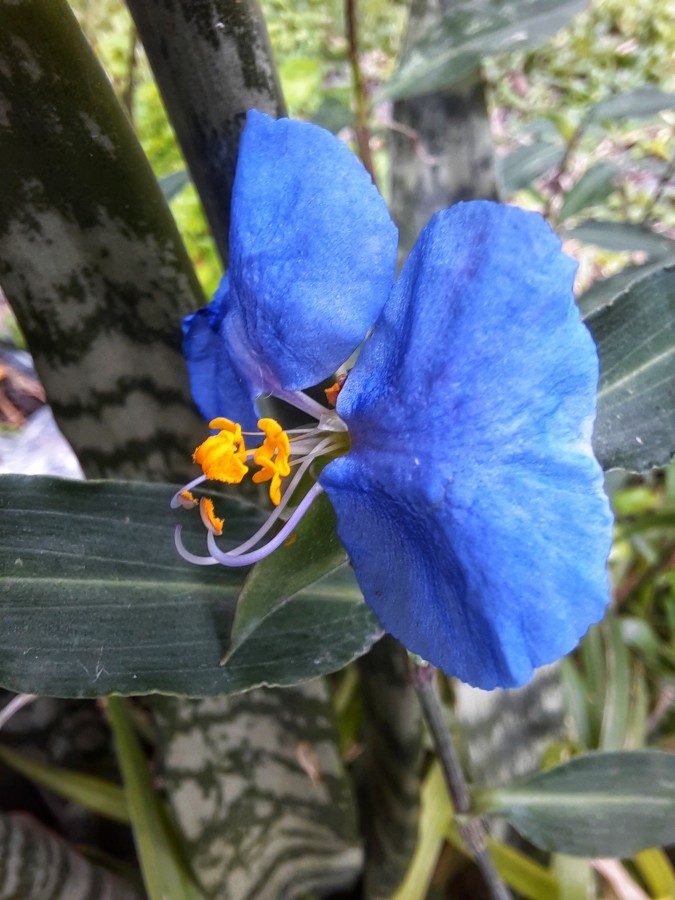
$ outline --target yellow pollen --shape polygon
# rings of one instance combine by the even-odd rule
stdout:
[[[214,505],[211,499],[202,497],[199,502],[200,514],[205,527],[212,533],[216,535],[222,535],[224,524],[224,520],[215,516]]]
[[[346,380],[347,375],[341,375],[335,383],[330,387],[324,390],[328,404],[333,408],[336,406],[338,396]]]
[[[216,418],[209,423],[209,427],[220,429],[218,434],[211,436],[196,448],[193,457],[194,462],[201,466],[204,474],[210,480],[216,480],[231,484],[239,484],[249,470],[244,463],[247,454],[240,425],[224,418]]]
[[[189,508],[193,506],[197,505],[198,501],[190,491],[186,490],[181,490],[179,496],[180,503],[183,508]]]
[[[252,480],[256,483],[271,481],[269,492],[270,498],[274,505],[278,505],[281,499],[281,480],[290,474],[290,441],[287,434],[277,422],[270,418],[263,418],[258,421],[258,428],[266,435],[263,443],[255,451],[253,457],[255,464],[261,467],[260,471],[255,473]]]

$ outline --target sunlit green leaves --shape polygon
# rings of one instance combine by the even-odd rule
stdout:
[[[497,53],[531,46],[558,30],[574,15],[586,6],[585,0],[468,0],[459,0],[444,8],[440,21],[434,20],[429,27],[406,51],[398,69],[380,93],[382,97],[398,99],[444,89],[474,72],[483,57]]]
[[[367,649],[381,632],[357,591],[350,571],[342,570],[299,592],[256,630],[256,639],[239,648],[235,658],[224,667],[219,664],[227,650],[237,597],[243,584],[244,572],[217,566],[198,567],[181,559],[174,548],[173,531],[178,520],[184,525],[185,542],[194,553],[204,553],[206,538],[195,510],[169,510],[172,487],[134,483],[94,482],[85,483],[5,476],[0,504],[0,606],[4,628],[0,637],[0,684],[13,690],[55,696],[102,696],[110,693],[137,694],[157,691],[201,696],[245,690],[259,684],[292,684],[340,668]],[[247,503],[223,499],[219,507],[227,522],[227,538],[237,544],[257,530],[261,520],[259,510]]]
[[[543,773],[537,774],[518,785],[477,794],[478,807],[481,811],[503,815],[523,836],[542,849],[582,856],[629,856],[642,849],[675,842],[675,755],[656,751],[635,751],[611,753],[590,753]]]
[[[610,162],[598,162],[589,168],[565,195],[559,214],[559,219],[562,220],[574,216],[588,207],[594,206],[603,202],[615,190],[615,180],[619,170],[615,164]]]

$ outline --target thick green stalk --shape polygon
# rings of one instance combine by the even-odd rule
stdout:
[[[286,112],[264,20],[257,0],[128,0],[128,4],[199,195],[221,256],[227,265],[231,194],[240,136],[247,109],[255,108],[278,117]]]

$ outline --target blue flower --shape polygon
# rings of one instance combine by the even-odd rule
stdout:
[[[255,480],[270,481],[277,521],[301,476],[319,454],[335,455],[264,553],[279,545],[317,494],[325,490],[337,514],[338,530],[365,598],[385,627],[411,651],[470,684],[486,688],[517,686],[530,679],[533,669],[569,653],[589,626],[601,618],[608,600],[606,565],[611,536],[611,519],[600,468],[591,451],[598,368],[593,341],[579,317],[571,292],[576,264],[561,252],[559,240],[539,215],[485,201],[463,203],[437,214],[422,232],[398,279],[394,281],[397,237],[384,203],[355,157],[333,136],[314,126],[250,112],[243,135],[233,197],[230,269],[211,304],[184,321],[185,347],[195,401],[218,432],[196,451],[208,477],[232,482],[251,457],[262,467]],[[258,422],[262,445],[247,451],[245,431],[257,428],[256,398],[270,393],[296,404],[318,420],[316,428],[286,433],[268,418]],[[221,524],[202,503],[211,556],[187,558],[203,563],[246,564],[258,558],[252,548],[272,525],[237,550],[225,553],[216,546]],[[302,390],[329,378],[364,343],[331,412],[306,396]],[[175,501],[192,504],[189,491]]]

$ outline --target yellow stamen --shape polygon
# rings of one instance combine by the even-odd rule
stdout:
[[[214,504],[211,499],[202,497],[199,502],[200,514],[205,527],[212,533],[216,535],[222,535],[224,524],[224,520],[215,516]]]
[[[340,375],[335,383],[330,387],[324,390],[328,404],[333,408],[336,406],[338,396],[346,380],[346,375]]]
[[[205,476],[211,480],[216,480],[231,484],[239,484],[249,470],[244,463],[247,454],[240,425],[224,418],[216,418],[209,423],[209,427],[220,429],[219,433],[208,438],[196,448],[193,457],[194,462],[201,466]]]
[[[198,501],[190,491],[186,490],[181,490],[179,496],[180,505],[184,508],[189,508],[193,506],[197,505]]]
[[[290,442],[288,436],[277,422],[270,418],[263,418],[258,421],[258,427],[266,435],[262,445],[255,450],[253,457],[255,463],[261,467],[260,471],[254,474],[252,480],[256,483],[271,481],[269,492],[270,498],[274,505],[278,505],[281,499],[281,480],[290,474]]]

